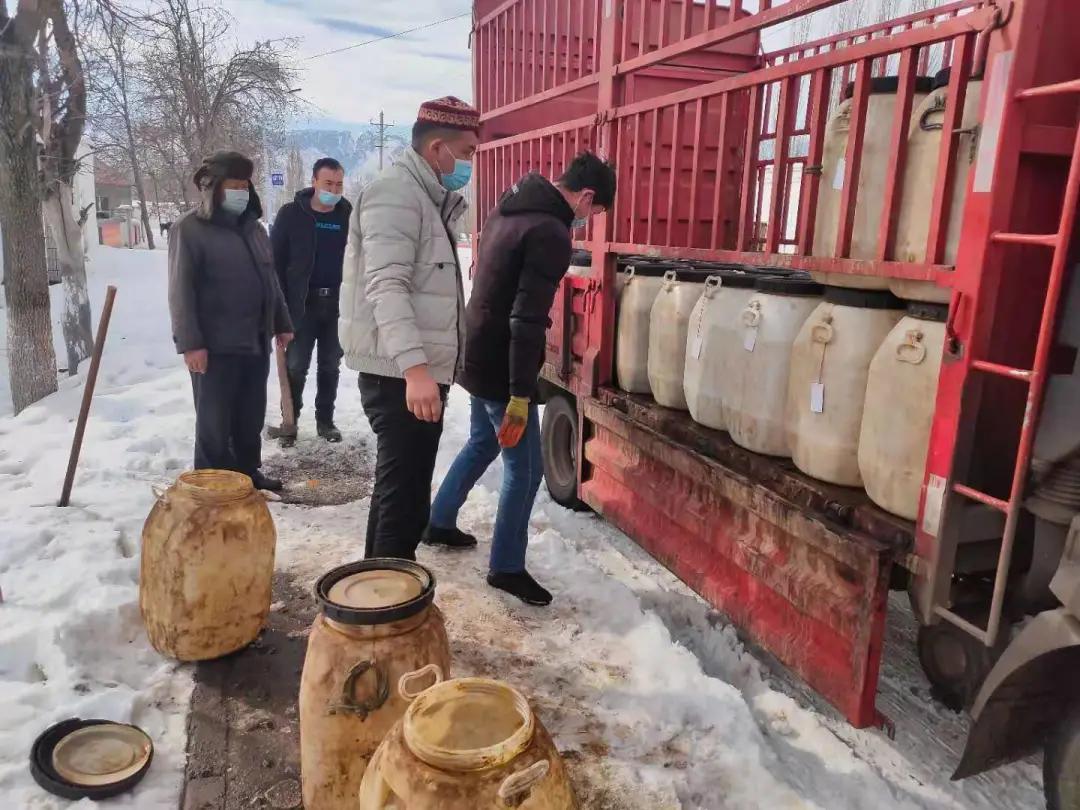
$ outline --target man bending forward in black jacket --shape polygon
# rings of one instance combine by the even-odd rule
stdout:
[[[507,192],[485,223],[479,244],[473,288],[466,312],[466,343],[459,383],[472,395],[470,437],[451,467],[433,503],[425,541],[450,545],[466,545],[456,525],[458,512],[472,487],[502,450],[504,474],[489,564],[488,583],[534,605],[549,605],[552,596],[525,571],[529,516],[542,476],[539,418],[534,400],[538,374],[543,362],[548,315],[559,284],[567,271],[572,251],[571,230],[585,226],[589,217],[612,206],[616,182],[615,169],[589,152],[578,156],[555,185],[536,173],[525,176]]]
[[[283,206],[276,217],[271,234],[276,270],[297,334],[287,351],[287,366],[295,418],[299,419],[305,384],[313,353],[317,352],[315,415],[318,435],[330,442],[340,442],[342,437],[334,422],[334,411],[343,353],[338,337],[339,299],[351,206],[343,197],[344,169],[337,160],[325,156],[314,163],[312,186],[297,193],[294,201]],[[270,435],[290,445],[296,437],[280,428],[271,428]]]

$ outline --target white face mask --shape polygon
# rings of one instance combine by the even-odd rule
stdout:
[[[233,215],[238,216],[246,211],[249,203],[249,190],[228,189],[224,189],[223,198],[221,204],[221,208],[226,212]]]

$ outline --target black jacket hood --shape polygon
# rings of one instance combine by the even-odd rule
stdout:
[[[510,187],[499,202],[499,212],[505,216],[527,213],[545,213],[556,217],[569,227],[574,219],[573,210],[561,193],[554,185],[540,174],[530,173]]]
[[[312,187],[307,187],[295,193],[294,202],[310,212],[312,210],[311,202],[316,190]],[[343,195],[336,205],[334,210],[347,215],[351,213],[352,208],[351,204]]]

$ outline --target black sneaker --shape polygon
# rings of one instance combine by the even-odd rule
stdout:
[[[467,549],[477,547],[477,538],[457,528],[446,529],[429,526],[424,531],[421,539],[424,544],[432,546],[443,546],[453,549]]]
[[[486,580],[490,586],[514,595],[526,604],[538,606],[548,606],[552,600],[552,594],[536,582],[526,570],[516,573],[489,573]]]
[[[281,480],[268,477],[264,475],[260,472],[256,472],[251,478],[255,489],[277,492],[283,489],[283,483]]]
[[[318,436],[331,443],[337,443],[341,442],[343,438],[341,432],[332,422],[317,422],[317,432]]]

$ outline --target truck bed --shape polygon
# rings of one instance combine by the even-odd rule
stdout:
[[[579,399],[585,439],[581,491],[585,502],[628,535],[728,617],[756,643],[765,648],[831,702],[857,727],[883,723],[874,705],[892,565],[912,550],[913,525],[875,508],[861,491],[828,485],[797,473],[790,461],[757,455],[734,445],[726,434],[695,424],[686,413],[660,407],[650,398],[601,387],[596,396]]]

